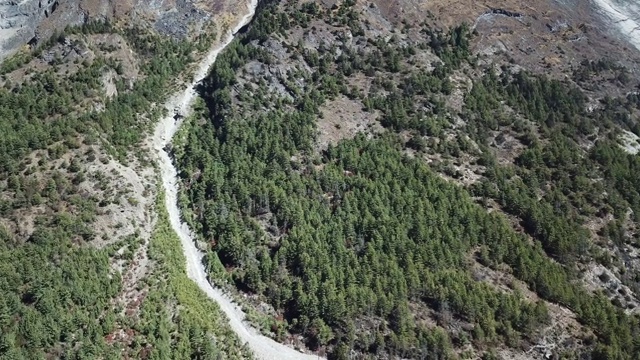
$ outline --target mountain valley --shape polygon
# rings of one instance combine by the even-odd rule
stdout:
[[[0,358],[137,358],[520,359],[634,359],[640,356],[640,186],[636,174],[640,144],[640,53],[632,26],[636,6],[622,3],[559,1],[285,0],[263,0],[254,5],[242,2],[61,0],[47,4],[29,1],[0,3],[0,129],[0,235]]]

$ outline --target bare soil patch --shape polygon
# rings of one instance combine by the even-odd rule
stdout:
[[[359,132],[366,133],[369,137],[384,130],[377,121],[378,114],[367,112],[363,110],[363,104],[358,100],[353,100],[343,96],[338,96],[337,98],[326,102],[320,109],[322,117],[318,122],[318,128],[319,134],[317,142],[318,149],[325,149],[329,144],[336,145],[340,140],[354,138]]]

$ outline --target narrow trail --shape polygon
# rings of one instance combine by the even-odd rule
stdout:
[[[188,225],[182,222],[177,201],[178,188],[177,171],[170,156],[164,149],[180,126],[180,121],[175,121],[172,115],[176,109],[183,116],[188,116],[193,102],[196,98],[197,94],[194,88],[207,74],[211,66],[215,61],[217,56],[233,39],[234,34],[251,20],[255,12],[258,0],[251,0],[248,6],[247,13],[222,42],[213,49],[199,65],[194,78],[187,88],[176,93],[165,105],[170,115],[162,119],[157,126],[150,141],[153,148],[157,153],[165,195],[165,205],[168,212],[171,226],[180,238],[184,253],[187,260],[187,274],[212,300],[216,302],[229,320],[230,326],[243,343],[247,343],[257,359],[319,359],[319,356],[304,354],[262,335],[245,322],[245,315],[241,308],[235,304],[218,288],[213,287],[207,279],[206,272],[202,263],[203,254],[196,248]]]

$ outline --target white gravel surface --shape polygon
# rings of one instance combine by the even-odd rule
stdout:
[[[320,359],[314,355],[304,354],[262,335],[244,321],[245,315],[241,308],[230,300],[220,289],[211,285],[207,279],[205,270],[202,261],[203,255],[196,247],[190,230],[186,224],[182,222],[177,202],[178,187],[177,180],[177,171],[170,157],[164,149],[180,126],[180,122],[173,119],[174,110],[178,109],[181,115],[188,116],[191,106],[197,95],[194,86],[207,75],[210,67],[215,61],[217,56],[233,39],[233,35],[251,20],[257,5],[257,0],[252,0],[248,6],[247,13],[236,27],[223,42],[213,49],[201,63],[192,82],[189,87],[175,94],[165,105],[170,115],[162,119],[156,128],[151,140],[153,147],[157,152],[165,194],[166,206],[172,227],[179,236],[187,262],[187,274],[210,298],[216,302],[227,317],[232,330],[236,333],[243,343],[247,343],[257,359]]]

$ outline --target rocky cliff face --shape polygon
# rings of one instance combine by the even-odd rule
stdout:
[[[123,19],[140,24],[148,23],[162,33],[176,37],[185,37],[193,25],[201,25],[210,18],[210,14],[219,11],[220,2],[204,2],[188,0],[154,0],[150,1],[136,0],[0,0],[0,61],[26,44],[35,44],[44,39],[48,39],[55,30],[61,30],[70,25],[80,25],[88,20],[110,18]]]
[[[87,13],[80,7],[81,1],[49,0],[0,0],[0,59],[5,57],[23,45],[29,43],[36,43],[41,38],[50,36],[55,29],[63,28],[68,25],[79,24],[86,20]]]

